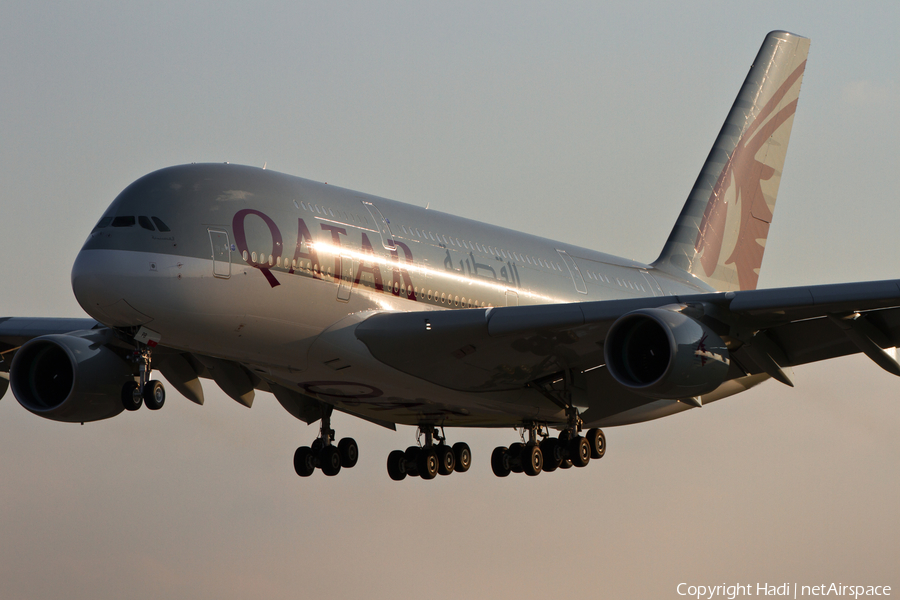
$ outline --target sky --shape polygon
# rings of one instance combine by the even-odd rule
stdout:
[[[797,2],[561,3],[129,2],[29,3],[0,3],[0,278],[0,316],[85,316],[71,293],[69,274],[79,247],[108,204],[128,183],[158,168],[187,162],[229,162],[260,166],[648,262],[657,257],[766,32],[779,28],[812,38],[811,48],[759,287],[900,278],[895,239],[900,210],[895,177],[900,170],[900,48],[898,3]],[[80,598],[515,598],[579,595],[628,599],[679,598],[677,584],[889,585],[900,593],[900,473],[900,382],[861,356],[796,368],[793,390],[773,381],[738,396],[656,422],[606,429],[608,452],[584,469],[498,479],[489,470],[490,451],[517,440],[515,430],[454,430],[450,441],[468,441],[474,453],[471,471],[433,480],[389,481],[384,464],[389,451],[415,443],[412,427],[393,432],[340,414],[333,420],[339,436],[354,436],[361,448],[360,464],[334,478],[293,474],[293,450],[314,440],[318,430],[292,418],[266,393],[248,411],[205,382],[206,404],[200,408],[171,391],[163,411],[142,411],[83,426],[50,422],[27,413],[8,392],[0,404],[0,583],[3,599]]]

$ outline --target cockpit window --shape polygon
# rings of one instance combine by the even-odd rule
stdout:
[[[112,224],[113,227],[130,227],[134,226],[136,221],[134,216],[118,216],[113,219]]]
[[[105,228],[105,227],[109,226],[113,219],[113,217],[104,217],[96,224],[95,229]]]
[[[155,231],[155,229],[149,218],[145,216],[139,216],[138,221],[141,227],[151,231]]]
[[[167,232],[171,231],[169,227],[160,219],[154,216],[152,218],[157,227],[160,232]]]

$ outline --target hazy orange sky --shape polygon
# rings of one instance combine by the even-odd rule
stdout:
[[[765,287],[900,277],[895,239],[900,214],[896,178],[900,170],[900,48],[896,3],[755,3],[751,6],[710,2],[548,5],[528,2],[415,4],[91,2],[54,6],[16,2],[0,5],[0,238],[3,250],[0,316],[83,316],[70,290],[69,271],[83,241],[110,201],[131,181],[162,166],[205,160],[257,165],[645,261],[657,256],[766,32],[784,28],[813,40],[760,282]],[[318,430],[294,419],[267,393],[246,410],[204,381],[207,403],[196,407],[171,389],[166,407],[81,426],[44,421],[21,408],[9,392],[0,404],[0,594],[4,600],[40,598],[521,598],[540,597],[679,598],[677,584],[769,583],[889,585],[900,594],[900,435],[900,381],[860,356],[797,368],[794,390],[772,381],[745,394],[659,421],[607,430],[608,455],[583,469],[497,479],[489,471],[490,450],[517,440],[514,430],[458,430],[450,435],[473,446],[473,468],[464,475],[392,482],[385,471],[387,453],[414,443],[414,429],[387,430],[343,415],[334,419],[339,436],[355,436],[362,450],[359,466],[336,477],[297,478],[291,464],[294,448],[312,442]]]

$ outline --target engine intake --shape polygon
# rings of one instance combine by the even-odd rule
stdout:
[[[15,353],[9,373],[12,391],[19,403],[32,413],[53,420],[67,422],[88,422],[112,417],[123,411],[121,396],[122,387],[133,375],[131,365],[101,344],[73,334],[43,336],[30,340]]]
[[[637,310],[622,316],[611,326],[604,344],[605,360],[610,373],[617,382],[639,394],[656,399],[683,399],[710,393],[725,381],[730,365],[729,354],[724,341],[704,324],[677,311],[656,308]]]

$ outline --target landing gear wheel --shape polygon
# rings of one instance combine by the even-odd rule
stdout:
[[[324,474],[328,476],[335,476],[341,471],[341,455],[337,447],[333,446],[326,446],[319,452],[318,461]]]
[[[159,410],[165,404],[165,389],[163,383],[157,380],[152,380],[145,383],[142,393],[143,401],[147,408],[151,410]]]
[[[534,444],[526,444],[520,452],[519,456],[523,471],[527,476],[536,476],[542,471],[543,463],[543,456],[540,447]]]
[[[416,465],[420,478],[428,480],[432,479],[437,475],[439,466],[438,456],[433,448],[422,448],[418,455]]]
[[[389,455],[387,461],[387,468],[390,478],[395,481],[402,481],[407,475],[405,466],[406,464],[406,457],[404,452],[400,450],[394,450]]]
[[[576,436],[569,441],[569,458],[573,466],[580,467],[584,467],[589,463],[591,456],[591,449],[588,440],[580,436]]]
[[[409,446],[404,453],[407,464],[411,464],[411,468],[406,469],[409,476],[419,476],[418,463],[418,458],[422,449],[417,446]]]
[[[561,466],[562,460],[562,456],[559,450],[561,449],[558,440],[554,438],[545,438],[539,445],[543,455],[543,472],[550,472],[554,471]]]
[[[588,430],[586,437],[589,443],[591,451],[591,459],[598,459],[604,456],[606,448],[606,443],[605,436],[602,430],[595,428]]]
[[[309,447],[300,447],[295,451],[294,460],[294,467],[297,474],[302,477],[308,477],[314,472],[316,465],[316,460],[315,455]]]
[[[521,461],[518,460],[525,444],[517,442],[510,445],[508,449],[508,453],[510,470],[515,473],[522,473],[523,469]]]
[[[491,467],[494,474],[498,477],[505,477],[509,475],[511,471],[509,464],[508,450],[504,447],[496,447],[492,453],[491,458]]]
[[[439,445],[434,447],[438,460],[438,472],[442,475],[450,475],[455,470],[456,464],[456,459],[452,448],[444,444]]]
[[[455,469],[458,472],[465,472],[471,467],[471,451],[468,445],[463,442],[458,442],[452,447],[456,462]]]
[[[133,381],[129,381],[123,386],[121,396],[122,403],[125,409],[129,411],[136,411],[143,405],[143,399],[141,395],[138,391],[138,384]]]
[[[340,440],[338,446],[341,462],[341,466],[344,468],[352,468],[357,464],[359,456],[359,450],[357,444],[353,438],[344,438]]]

